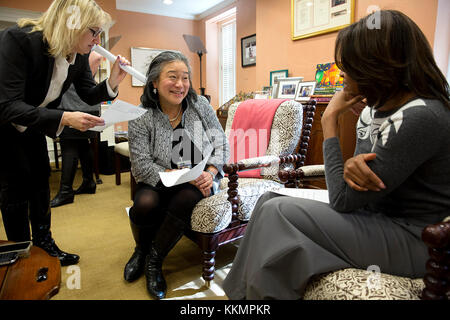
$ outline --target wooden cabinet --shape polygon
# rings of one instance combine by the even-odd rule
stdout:
[[[324,164],[323,155],[323,132],[321,124],[321,118],[327,106],[327,103],[317,103],[311,134],[311,138],[309,143],[305,165]],[[350,112],[348,112],[338,118],[339,134],[339,140],[344,161],[353,156],[356,140],[356,128],[357,116]],[[322,189],[326,189],[326,182],[321,180],[322,181],[311,181],[309,184]]]
[[[310,144],[309,144],[306,162],[305,165],[319,164],[323,164],[323,151],[322,147],[323,141],[323,133],[321,123],[321,118],[327,106],[327,103],[317,103],[312,130]],[[338,124],[339,126],[339,138],[344,161],[353,156],[353,154],[356,142],[356,128],[357,116],[350,112],[347,112],[339,118]]]

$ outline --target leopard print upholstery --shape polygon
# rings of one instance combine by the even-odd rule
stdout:
[[[376,274],[367,270],[348,268],[316,276],[311,279],[307,285],[303,299],[306,300],[418,300],[424,287],[423,279],[413,279],[380,273]]]
[[[298,102],[291,100],[287,100],[279,106],[274,116],[269,144],[266,153],[264,160],[275,163],[269,167],[260,169],[264,179],[248,178],[239,178],[239,187],[240,203],[237,218],[243,221],[248,221],[255,205],[260,196],[268,191],[283,187],[278,177],[279,165],[274,159],[278,159],[280,155],[285,155],[293,153],[301,135],[303,114],[303,106]],[[220,192],[199,202],[194,209],[191,219],[191,229],[198,232],[207,233],[213,233],[218,232],[226,228],[231,221],[231,204],[227,201],[228,178],[222,178],[219,188]],[[239,103],[235,103],[228,109],[228,117],[225,130],[227,137],[230,132],[234,116]],[[259,162],[257,158],[251,160]]]

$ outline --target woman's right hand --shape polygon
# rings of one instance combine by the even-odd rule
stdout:
[[[61,125],[68,126],[81,131],[85,131],[96,126],[103,126],[105,123],[103,119],[99,117],[86,113],[77,111],[73,112],[65,111],[62,116]]]
[[[384,184],[380,178],[373,172],[367,164],[367,162],[376,159],[376,153],[368,153],[366,154],[360,154],[347,160],[344,165],[344,172],[343,176],[346,183],[353,189],[357,191],[379,191],[386,188]]]

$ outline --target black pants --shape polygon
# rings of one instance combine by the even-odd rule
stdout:
[[[151,225],[163,223],[162,222],[168,212],[175,217],[184,222],[186,227],[190,227],[190,220],[194,207],[199,201],[203,199],[203,195],[198,188],[188,183],[186,183],[168,188],[164,186],[160,183],[155,187],[140,182],[137,186],[133,206],[130,210],[130,219],[135,223],[141,225]]]
[[[7,151],[0,158],[0,207],[7,238],[12,241],[23,241],[30,240],[30,234],[29,223],[31,222],[33,239],[42,238],[50,234],[51,216],[49,203],[50,199],[49,179],[50,169],[46,140],[44,135],[30,129],[21,133],[11,126],[3,127],[0,131],[5,138],[3,142]]]
[[[83,180],[93,180],[93,157],[88,138],[61,138],[60,140],[62,159],[61,181],[60,186],[60,190],[67,189],[73,190],[72,189],[73,182],[77,168],[78,160],[80,160],[83,177]]]

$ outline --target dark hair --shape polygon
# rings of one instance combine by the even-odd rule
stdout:
[[[393,10],[381,10],[373,13],[352,24],[339,32],[336,42],[335,51],[335,60],[338,67],[357,82],[360,93],[367,98],[368,105],[376,108],[381,106],[388,100],[401,92],[410,91],[423,98],[438,99],[450,108],[449,97],[449,86],[444,76],[436,64],[429,44],[421,30],[411,19],[401,12]]]
[[[191,72],[191,68],[188,60],[181,52],[175,51],[164,51],[155,57],[152,61],[147,71],[147,81],[145,85],[143,94],[140,99],[143,106],[149,108],[157,108],[159,101],[158,93],[154,93],[154,89],[153,82],[158,80],[164,66],[169,63],[175,61],[179,61],[183,62],[187,66],[189,75],[189,79],[190,87],[187,95],[184,99],[189,103],[193,103],[197,101],[197,95],[195,91],[192,87]]]

